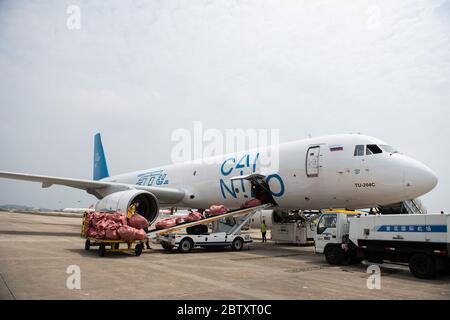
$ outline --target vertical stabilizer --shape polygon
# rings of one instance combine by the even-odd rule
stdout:
[[[94,151],[93,174],[93,179],[95,180],[99,180],[104,178],[109,177],[109,174],[103,147],[100,133],[95,134],[94,143]]]

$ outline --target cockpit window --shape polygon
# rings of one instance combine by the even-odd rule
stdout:
[[[366,152],[367,155],[378,154],[382,153],[383,152],[380,148],[380,147],[374,144],[370,144],[372,145],[367,145]]]
[[[398,152],[394,147],[387,145],[380,145],[380,146],[385,152],[393,154],[391,153],[398,153]]]
[[[365,146],[363,145],[356,145],[355,149],[354,156],[364,156],[364,152]]]

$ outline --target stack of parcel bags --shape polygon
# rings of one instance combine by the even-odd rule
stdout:
[[[120,213],[110,213],[92,212],[87,217],[88,228],[85,235],[90,238],[101,239],[130,241],[147,239],[147,233],[143,230],[149,226],[149,222],[142,216],[136,213],[129,219],[124,215]]]
[[[119,240],[130,241],[147,239],[147,235],[144,229],[148,227],[149,223],[143,216],[136,213],[132,215],[129,219],[124,215],[120,213],[108,213],[94,212],[87,215],[87,227],[86,236],[90,238],[112,240]],[[212,205],[209,209],[205,210],[204,215],[198,212],[192,212],[187,215],[162,220],[155,224],[156,229],[162,229],[172,227],[184,223],[197,221],[202,219],[227,213],[228,209],[223,205]],[[261,201],[257,199],[252,199],[243,204],[241,208],[246,208],[260,205]]]
[[[185,223],[197,221],[205,218],[219,215],[227,213],[228,209],[223,205],[212,205],[210,208],[205,210],[204,215],[198,212],[190,212],[188,215],[180,216],[176,218],[170,218],[162,220],[156,223],[155,228],[158,229],[163,229],[168,228]],[[258,199],[251,199],[242,205],[242,208],[247,208],[261,205],[261,201]]]

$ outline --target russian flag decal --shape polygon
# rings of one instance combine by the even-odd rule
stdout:
[[[339,151],[343,151],[344,149],[342,145],[338,145],[334,146],[330,146],[330,151],[332,152]]]

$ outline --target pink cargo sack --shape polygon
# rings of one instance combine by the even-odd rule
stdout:
[[[88,222],[88,229],[86,232],[86,236],[89,238],[101,239],[114,240],[119,240],[121,237],[117,231],[121,226],[126,225],[126,216],[119,213],[107,213],[95,212],[89,214],[86,218]]]
[[[262,204],[262,201],[258,199],[252,199],[247,201],[240,207],[242,208],[246,208],[258,206]]]
[[[143,229],[148,227],[149,226],[149,222],[141,215],[139,214],[135,214],[129,219],[128,224],[128,225],[134,228],[139,229]]]
[[[98,239],[105,239],[106,234],[105,230],[96,230],[96,234],[95,238]]]
[[[146,232],[142,229],[138,229],[140,230],[136,230],[135,236],[135,240],[144,240],[148,238]]]
[[[105,238],[108,240],[120,240],[121,237],[120,236],[117,230],[107,229],[105,232]]]
[[[89,225],[93,227],[97,227],[97,223],[98,224],[102,221],[103,221],[105,214],[96,212],[92,214],[91,214],[88,219],[89,219]]]
[[[197,221],[203,219],[203,215],[198,212],[192,212],[188,214],[184,219],[187,222],[192,222]]]
[[[122,225],[127,225],[127,219],[125,215],[119,213],[115,213],[110,215],[109,220],[111,220]]]
[[[121,226],[117,231],[120,236],[121,239],[125,241],[131,241],[136,240],[136,233],[138,230],[132,227],[128,226]]]
[[[187,215],[183,216],[180,216],[176,218],[176,224],[179,225],[186,222]]]
[[[172,227],[176,225],[177,223],[175,218],[169,218],[160,221],[156,223],[155,228],[158,229],[163,229]]]
[[[96,224],[95,228],[98,230],[104,230],[113,229],[115,230],[121,226],[121,224],[117,223],[112,220],[108,220],[108,218],[104,217],[101,221]]]
[[[90,227],[86,232],[86,236],[90,238],[95,238],[97,237],[97,233],[95,229],[96,228]]]
[[[223,205],[213,205],[208,209],[206,211],[207,216],[214,216],[226,213],[228,212],[228,209]]]

